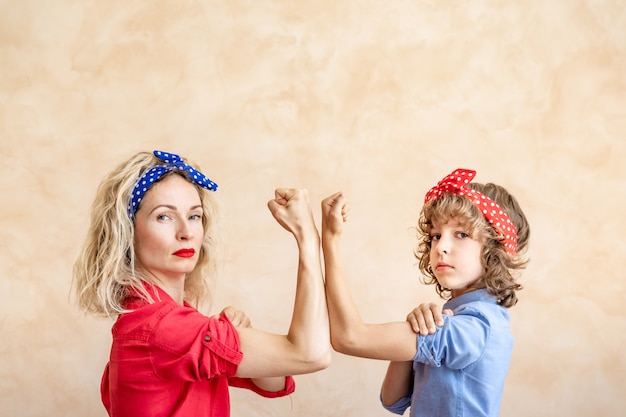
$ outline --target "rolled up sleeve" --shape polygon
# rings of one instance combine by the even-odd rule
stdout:
[[[239,340],[237,332],[228,319],[221,316],[217,318],[205,316],[190,308],[184,309],[179,308],[171,311],[159,320],[158,329],[153,332],[154,339],[154,345],[160,347],[159,351],[153,353],[153,362],[157,375],[164,379],[193,380],[213,378],[219,376],[234,376],[244,354],[239,350]]]
[[[283,390],[277,391],[267,391],[259,387],[249,378],[230,377],[228,380],[230,386],[241,388],[248,389],[264,397],[269,398],[273,398],[282,397],[290,394],[295,391],[295,382],[292,376],[287,376],[285,379],[285,386]]]
[[[489,335],[490,326],[486,317],[479,311],[469,308],[461,311],[452,316],[444,316],[444,325],[438,328],[434,334],[421,337],[418,337],[418,349],[413,361],[436,367],[445,366],[451,369],[463,369],[473,364],[483,355]]]
[[[404,396],[398,400],[394,403],[388,406],[382,402],[382,396],[380,399],[382,405],[386,410],[391,412],[395,414],[402,415],[411,404],[412,389]]]

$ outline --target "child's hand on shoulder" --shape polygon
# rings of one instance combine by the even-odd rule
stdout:
[[[434,334],[436,330],[436,327],[440,327],[444,325],[443,315],[453,316],[454,314],[452,310],[448,309],[442,311],[440,307],[433,303],[422,303],[408,314],[406,319],[410,324],[414,332],[423,336],[430,334]]]

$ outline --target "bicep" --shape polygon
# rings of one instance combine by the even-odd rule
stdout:
[[[349,355],[372,359],[396,361],[411,361],[417,352],[417,336],[413,331],[408,322],[391,322],[382,324],[366,324],[351,332],[350,338],[342,347],[341,352]]]
[[[240,349],[243,355],[236,374],[239,377],[257,378],[270,377],[275,377],[307,373],[311,372],[311,364],[305,361],[297,348],[288,339],[286,335],[281,335],[269,333],[249,327],[238,329],[240,344]]]

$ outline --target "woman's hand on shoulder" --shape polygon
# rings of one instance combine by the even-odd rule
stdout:
[[[243,311],[239,310],[232,306],[226,306],[218,315],[214,316],[216,318],[220,316],[225,316],[232,323],[235,328],[242,328],[251,327],[251,321]]]

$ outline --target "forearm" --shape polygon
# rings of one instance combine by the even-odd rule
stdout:
[[[273,389],[279,381],[276,379],[272,381],[264,378],[310,373],[326,368],[331,361],[328,320],[320,258],[319,237],[316,230],[313,234],[305,238],[295,233],[298,244],[299,260],[295,299],[291,322],[288,333],[284,335],[273,334],[257,330],[250,327],[239,329],[240,346],[244,355],[237,371],[238,377],[262,378],[263,389],[270,384]]]
[[[327,363],[330,359],[329,327],[323,277],[321,266],[320,241],[318,232],[315,228],[302,236],[297,237],[299,256],[296,290],[292,319],[287,338],[297,351],[298,355],[306,362],[316,363]]]
[[[395,403],[409,392],[412,383],[413,373],[412,367],[413,363],[410,361],[392,361],[389,364],[381,389],[381,398],[382,402],[385,406],[389,406]]]
[[[366,331],[366,326],[363,322],[352,296],[339,257],[339,243],[337,238],[325,238],[323,242],[325,265],[326,289],[330,326],[331,342],[334,349],[340,352],[348,354],[355,354],[354,349],[360,345],[359,335]]]

